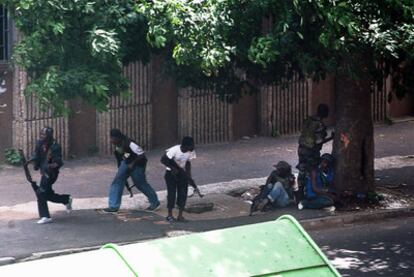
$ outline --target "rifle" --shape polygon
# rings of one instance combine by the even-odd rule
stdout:
[[[26,158],[22,149],[19,149],[19,153],[21,158],[21,162],[23,163],[23,167],[27,181],[31,184],[32,188],[36,194],[39,188],[39,187],[35,181],[33,181],[28,165]]]
[[[130,195],[130,197],[133,197],[132,187],[136,186],[135,185],[135,184],[130,186],[127,180],[125,183],[125,187],[126,187]]]
[[[204,198],[202,197],[205,195],[201,194],[201,192],[196,184],[192,178],[187,178],[189,179],[188,182],[193,188],[194,189],[193,194],[194,196],[194,193],[197,193],[200,198]]]

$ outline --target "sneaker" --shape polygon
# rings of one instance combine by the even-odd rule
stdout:
[[[65,206],[66,208],[66,212],[69,213],[72,211],[72,205],[73,199],[70,195],[68,202]]]
[[[110,213],[114,213],[118,212],[118,208],[106,208],[102,210],[103,212]]]
[[[160,208],[160,204],[159,202],[156,204],[152,204],[148,207],[145,209],[148,211],[154,211],[159,209]]]
[[[170,223],[175,221],[176,219],[172,216],[167,216],[166,219],[167,222],[171,222]]]
[[[299,202],[298,204],[298,208],[299,210],[303,210],[304,207],[303,206],[302,202]]]
[[[38,222],[37,220],[37,224],[44,224],[52,222],[52,219],[48,217],[42,217]]]
[[[336,208],[335,206],[328,206],[330,207],[325,207],[324,210],[328,212],[333,212],[337,209]]]

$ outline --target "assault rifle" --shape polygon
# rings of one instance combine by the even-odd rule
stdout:
[[[125,183],[125,187],[126,187],[130,195],[130,197],[133,197],[132,187],[136,186],[134,185],[129,185],[129,183],[127,180]]]
[[[39,188],[39,187],[35,181],[33,181],[28,165],[26,158],[22,149],[19,149],[19,153],[21,158],[21,161],[23,165],[23,167],[25,174],[27,180],[36,194]]]
[[[193,193],[190,197],[194,195],[194,192],[195,194],[196,192],[201,199],[204,195],[201,192],[196,184],[192,178],[188,178],[188,182],[193,188]]]

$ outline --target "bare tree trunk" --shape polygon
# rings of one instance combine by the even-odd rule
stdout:
[[[341,192],[345,191],[362,192],[372,191],[374,187],[374,154],[373,123],[371,113],[371,104],[370,81],[368,77],[355,80],[345,74],[339,74],[336,83],[336,125],[334,143],[334,154],[336,158],[335,173],[335,187]]]

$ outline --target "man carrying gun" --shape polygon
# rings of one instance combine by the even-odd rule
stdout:
[[[30,163],[34,163],[34,170],[40,170],[41,176],[40,186],[36,188],[36,183],[32,181],[32,186],[36,193],[38,208],[40,219],[37,223],[40,224],[50,223],[52,221],[48,208],[47,201],[64,204],[69,213],[72,209],[72,199],[70,195],[66,194],[56,194],[52,188],[52,186],[56,181],[59,174],[59,170],[63,164],[61,147],[53,137],[53,129],[49,127],[44,127],[40,133],[40,138],[36,144],[35,152],[31,159],[25,163],[25,168]]]
[[[127,183],[127,179],[131,177],[134,184],[147,198],[151,205],[146,210],[152,211],[158,208],[160,205],[156,192],[147,181],[145,172],[146,170],[147,159],[143,150],[139,145],[125,135],[118,129],[111,129],[110,136],[111,143],[115,146],[115,151],[114,153],[117,160],[118,170],[116,175],[110,187],[109,197],[108,201],[109,207],[104,209],[103,212],[113,213],[118,211],[120,207],[124,188]]]
[[[188,183],[193,187],[195,192],[201,197],[203,197],[191,176],[191,164],[190,160],[195,159],[196,157],[194,142],[193,137],[184,137],[182,140],[181,145],[176,145],[166,150],[166,152],[162,157],[160,162],[166,166],[165,180],[167,187],[167,201],[168,215],[166,219],[167,221],[171,222],[175,220],[172,212],[176,202],[179,210],[177,218],[178,221],[185,221],[183,214],[187,198],[188,188]]]

